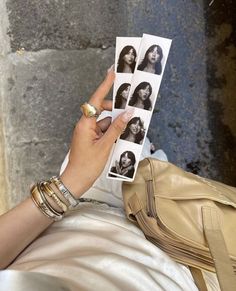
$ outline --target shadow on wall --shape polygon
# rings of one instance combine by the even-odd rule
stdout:
[[[209,128],[211,131],[213,139],[209,146],[214,158],[212,162],[211,168],[216,169],[216,178],[229,185],[236,186],[236,100],[235,96],[236,86],[236,8],[232,1],[228,0],[214,1],[211,6],[205,0],[205,19],[207,19],[206,25],[207,49],[207,57],[208,107]]]

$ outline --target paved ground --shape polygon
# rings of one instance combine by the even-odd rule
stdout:
[[[93,0],[87,1],[65,0],[61,1],[51,0],[40,1],[32,0],[5,0],[0,3],[1,28],[0,32],[1,112],[0,117],[3,124],[0,123],[4,138],[0,140],[1,146],[0,157],[4,157],[4,163],[0,164],[0,172],[3,183],[8,189],[1,192],[1,199],[7,197],[9,208],[28,195],[28,186],[36,179],[45,178],[57,172],[67,150],[73,127],[79,115],[79,104],[85,100],[101,80],[107,68],[113,63],[115,40],[115,36],[141,36],[143,32],[174,39],[160,91],[160,98],[157,103],[149,131],[149,135],[155,143],[166,151],[170,161],[192,172],[236,186],[236,100],[234,96],[236,83],[235,12],[233,1],[227,0],[218,1],[130,0]],[[5,184],[3,172],[7,178]]]

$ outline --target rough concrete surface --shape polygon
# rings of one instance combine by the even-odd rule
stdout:
[[[6,174],[5,163],[5,153],[4,148],[5,150],[4,144],[3,127],[2,122],[0,117],[0,183],[1,187],[0,194],[0,214],[4,212],[8,209],[9,203],[9,197],[7,194],[7,183],[5,175]]]
[[[81,114],[79,108],[80,102],[85,102],[100,82],[106,71],[112,62],[114,53],[112,48],[105,51],[98,49],[88,49],[85,51],[60,51],[44,50],[38,53],[10,54],[1,65],[8,70],[4,74],[5,93],[3,103],[3,118],[5,121],[5,137],[6,143],[7,169],[8,177],[10,181],[11,203],[15,205],[23,194],[24,198],[29,192],[29,185],[37,180],[49,177],[58,172],[59,167],[68,149],[68,145],[74,125]],[[94,68],[97,68],[96,73],[94,73]]]
[[[11,50],[10,45],[10,40],[8,35],[7,34],[9,26],[8,16],[7,11],[6,4],[6,0],[1,0],[0,3],[0,58],[7,54]]]
[[[5,143],[5,162],[11,200],[9,208],[28,195],[28,186],[36,179],[47,178],[56,172],[67,150],[74,124],[79,115],[79,104],[85,100],[101,80],[107,67],[114,61],[115,36],[141,36],[143,32],[166,37],[173,39],[172,46],[160,90],[159,98],[156,105],[148,134],[156,145],[166,151],[170,161],[192,172],[236,186],[236,99],[234,99],[236,82],[236,67],[235,6],[231,0],[212,1],[136,0],[119,1],[111,0],[78,1],[72,0],[57,1],[53,0],[42,1],[30,0],[7,0],[3,14],[5,18],[0,35],[9,47],[0,61],[1,77],[1,91],[3,127]]]
[[[96,0],[80,0],[65,0],[61,1],[49,0],[45,1],[29,0],[20,1],[8,0],[7,2],[8,14],[11,25],[8,33],[11,37],[11,45],[13,52],[23,46],[26,50],[33,51],[44,49],[56,49],[60,50],[67,49],[85,49],[88,47],[106,47],[114,45],[116,35],[125,35],[126,31],[127,16],[126,1]]]

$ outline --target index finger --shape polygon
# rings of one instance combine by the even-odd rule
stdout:
[[[96,90],[91,97],[89,101],[90,104],[94,106],[99,110],[103,110],[102,105],[104,99],[110,90],[113,84],[115,78],[115,74],[112,68],[108,71],[108,72],[104,80],[103,81]],[[85,123],[83,124],[95,128],[96,126],[96,118],[92,117],[93,118],[88,118],[84,116],[81,117],[81,122]]]
[[[110,70],[103,81],[96,90],[91,97],[89,101],[90,104],[94,105],[97,109],[101,109],[102,102],[109,92],[113,84],[115,78],[115,74],[113,70]]]

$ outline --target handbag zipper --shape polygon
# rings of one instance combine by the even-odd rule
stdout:
[[[199,254],[198,251],[201,251],[193,248],[191,251],[191,247],[188,245],[183,244],[185,243],[171,241],[170,238],[161,238],[161,236],[166,235],[163,233],[159,233],[152,228],[145,220],[141,212],[140,212],[136,214],[136,218],[138,221],[139,225],[143,231],[147,238],[164,251],[168,253],[170,256],[173,251],[173,255],[177,255],[177,257],[181,255],[186,256],[193,260],[197,258],[201,260],[201,262],[209,266],[212,266],[212,258],[207,254],[209,253],[203,254]],[[160,235],[160,240],[158,240],[158,235],[159,237]],[[158,229],[162,232],[160,228]]]
[[[151,227],[149,225],[145,220],[142,214],[140,212],[136,214],[136,218],[138,219],[139,223],[139,224],[145,235],[147,239],[157,246],[158,247],[163,251],[165,252],[175,260],[181,262],[179,263],[184,263],[181,261],[181,257],[189,262],[192,261],[192,265],[194,261],[198,259],[202,264],[204,264],[206,269],[212,271],[214,264],[211,257],[207,254],[203,255],[198,253],[199,249],[194,249],[192,250],[188,248],[190,247],[186,245],[186,250],[183,243],[182,245],[180,241],[178,246],[174,243],[172,243],[169,239],[165,240],[160,239],[159,241],[158,238],[158,233]]]

